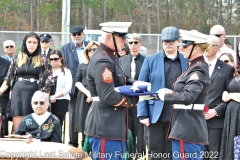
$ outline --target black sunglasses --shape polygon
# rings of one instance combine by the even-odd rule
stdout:
[[[41,43],[49,43],[51,41],[47,40],[49,41],[42,40]]]
[[[32,103],[35,105],[39,105],[37,104],[43,105],[46,103],[43,101],[36,101]]]
[[[135,41],[131,42],[127,42],[132,45],[133,43],[137,45],[139,42],[138,41]]]
[[[88,50],[88,52],[94,51],[93,52],[98,48],[90,48],[86,49]]]
[[[213,34],[218,37],[218,38],[222,36],[224,34]]]
[[[72,36],[76,37],[74,36],[78,35],[79,36],[83,33],[72,33]]]
[[[57,61],[61,58],[49,58],[50,61]]]
[[[5,48],[13,48],[15,46],[10,46],[12,45],[8,46],[5,46]]]
[[[126,49],[127,48],[122,48],[121,51],[125,51]]]

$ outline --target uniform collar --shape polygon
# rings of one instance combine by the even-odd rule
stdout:
[[[190,66],[200,61],[204,61],[204,57],[202,56],[200,56],[188,62],[189,67]]]
[[[115,52],[111,49],[102,43],[101,43],[99,47],[101,48],[109,54],[114,56],[117,57],[117,53]]]

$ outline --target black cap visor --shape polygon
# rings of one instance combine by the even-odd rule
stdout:
[[[195,41],[182,40],[180,44],[178,46],[182,47],[187,46],[195,43],[193,42]]]

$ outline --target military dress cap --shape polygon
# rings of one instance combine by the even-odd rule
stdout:
[[[128,32],[128,28],[131,26],[132,22],[108,22],[104,23],[98,24],[103,27],[100,29],[105,32],[112,33],[113,33],[118,36],[126,38],[130,38],[127,36]]]
[[[162,30],[161,36],[161,40],[164,41],[173,41],[177,40],[180,36],[179,37],[179,32],[178,28],[171,26],[167,27]]]
[[[74,26],[70,29],[70,33],[82,33],[84,29],[84,28],[78,25],[75,26]]]
[[[203,44],[208,43],[208,38],[209,36],[205,34],[199,32],[195,30],[189,31],[180,29],[179,31],[181,35],[182,39],[181,43],[177,46],[187,46],[193,44]]]
[[[52,39],[51,35],[47,34],[41,34],[40,36],[40,40],[49,41],[50,41],[51,37]]]

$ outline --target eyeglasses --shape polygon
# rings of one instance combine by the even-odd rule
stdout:
[[[224,34],[213,34],[218,37],[218,38],[222,36]]]
[[[79,36],[83,33],[72,33],[72,36],[76,37],[74,36],[78,35]]]
[[[43,105],[46,103],[43,101],[36,101],[32,103],[35,105],[39,105],[37,104]]]
[[[166,45],[168,44],[171,45],[175,44],[175,41],[163,41],[163,44]]]
[[[88,48],[88,50],[87,48],[88,52],[92,52],[93,50],[93,52],[98,48]]]
[[[136,41],[133,41],[131,42],[127,42],[131,45],[134,44],[136,45],[141,42]]]
[[[15,46],[5,46],[5,48],[13,48]]]
[[[212,46],[220,46],[218,45],[212,44]]]
[[[229,63],[231,61],[229,60],[220,60],[223,61],[225,63]]]
[[[191,45],[191,44],[186,46],[182,46],[182,48],[186,49],[187,48]]]
[[[49,58],[50,61],[57,61],[61,58]]]
[[[41,43],[49,43],[51,41],[43,41],[45,40],[41,41]]]

